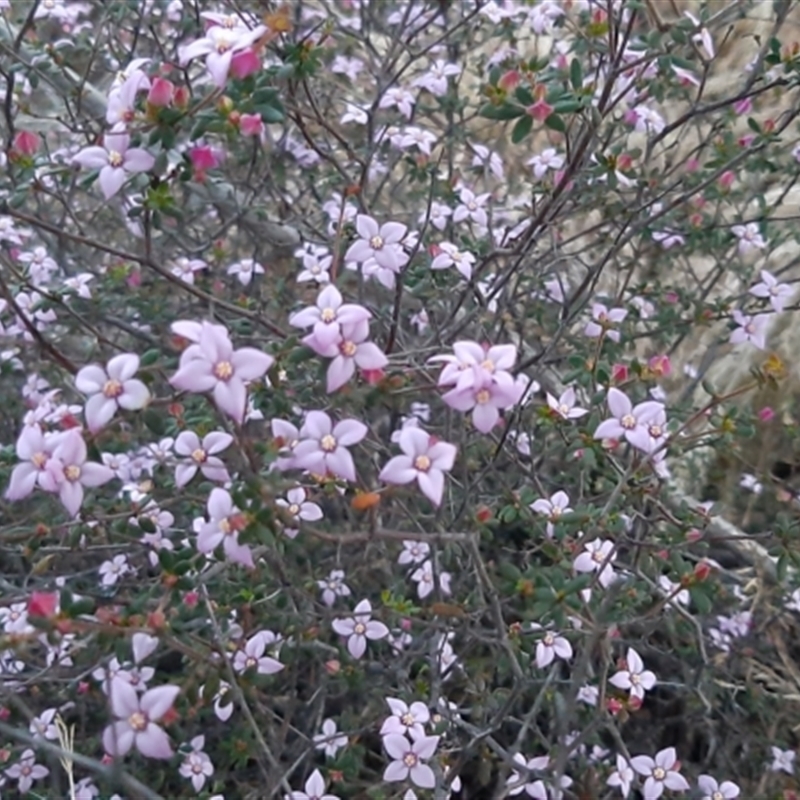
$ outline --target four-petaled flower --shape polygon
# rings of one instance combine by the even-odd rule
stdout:
[[[76,389],[89,396],[84,411],[88,427],[92,433],[96,433],[110,421],[118,409],[137,410],[144,408],[150,399],[150,394],[145,384],[133,377],[139,367],[139,357],[133,354],[121,354],[110,359],[105,369],[97,364],[86,366],[79,371],[75,378]]]
[[[738,309],[734,309],[732,315],[734,320],[739,327],[732,331],[729,339],[730,343],[737,344],[745,342],[749,342],[758,348],[764,350],[766,346],[767,327],[769,323],[769,314],[746,315]]]
[[[325,781],[319,770],[315,769],[313,773],[307,779],[304,787],[305,791],[293,791],[289,794],[284,796],[284,800],[339,800],[339,796],[325,793]]]
[[[231,480],[223,461],[215,455],[229,447],[234,438],[229,434],[221,431],[214,431],[206,435],[201,442],[197,434],[192,431],[182,431],[175,440],[174,448],[177,454],[186,458],[176,466],[175,477],[175,485],[180,488],[193,479],[199,468],[205,478],[218,482],[226,482]]]
[[[605,588],[614,581],[615,575],[612,564],[616,557],[615,547],[613,541],[596,539],[585,544],[583,552],[574,560],[574,567],[576,571],[585,573],[599,571],[598,582]]]
[[[363,440],[367,434],[368,428],[364,423],[351,419],[343,420],[334,425],[327,413],[316,410],[308,413],[300,432],[301,441],[294,447],[292,460],[293,466],[321,475],[331,474],[348,481],[356,481],[355,465],[352,456],[347,448]]]
[[[595,431],[594,439],[616,438],[624,438],[632,445],[643,452],[651,452],[652,446],[649,424],[665,410],[663,404],[656,401],[646,401],[633,406],[629,398],[619,389],[613,387],[608,390],[607,399],[608,407],[612,417],[602,422]]]
[[[646,691],[651,690],[656,684],[656,675],[651,671],[645,669],[642,659],[633,648],[628,648],[625,660],[625,668],[617,672],[609,679],[610,683],[618,688],[629,691],[631,698],[643,699]]]
[[[225,489],[213,488],[207,502],[207,510],[210,518],[207,522],[202,520],[196,521],[197,541],[198,552],[209,555],[221,544],[226,555],[230,560],[252,568],[254,564],[251,549],[247,546],[241,544],[238,539],[239,533],[247,524],[246,518],[234,504],[231,496]]]
[[[634,771],[629,762],[621,755],[617,755],[616,760],[616,769],[609,777],[606,782],[608,786],[614,787],[618,787],[624,798],[626,798],[630,792],[635,775]]]
[[[387,766],[383,775],[383,780],[387,782],[396,782],[410,779],[413,784],[422,788],[434,788],[436,782],[433,770],[422,762],[434,756],[439,740],[439,736],[428,736],[417,734],[412,730],[413,741],[409,741],[405,736],[398,734],[388,734],[383,739],[384,748],[393,760]]]
[[[666,788],[675,791],[685,791],[689,789],[690,785],[678,770],[680,768],[675,749],[671,747],[658,752],[654,758],[644,755],[632,757],[630,764],[639,775],[646,777],[644,785],[644,796],[649,800],[657,800]]]
[[[701,775],[698,779],[698,785],[703,794],[700,800],[733,800],[739,797],[740,789],[738,785],[730,781],[723,781],[720,785],[716,779],[709,775]]]
[[[127,681],[116,679],[111,681],[109,696],[112,710],[118,721],[107,727],[104,731],[102,739],[105,751],[112,757],[122,757],[135,746],[142,755],[152,758],[169,759],[173,754],[167,734],[156,724],[171,708],[180,691],[180,687],[167,685],[151,689],[139,696],[133,686]]]
[[[363,656],[366,650],[367,640],[378,640],[386,637],[389,633],[387,626],[379,621],[371,619],[372,608],[370,602],[365,599],[358,603],[351,618],[335,618],[332,623],[333,630],[340,635],[347,637],[347,649],[354,658],[359,659]]]
[[[81,166],[93,169],[99,169],[99,183],[105,197],[109,199],[119,191],[130,174],[149,171],[155,164],[155,157],[142,148],[129,148],[130,137],[126,132],[113,131],[104,135],[103,146],[90,146],[80,151],[73,157],[73,161]]]
[[[410,426],[402,429],[398,438],[398,442],[404,454],[392,458],[384,467],[379,476],[380,480],[393,484],[406,484],[416,480],[422,492],[437,506],[441,503],[444,487],[444,474],[452,469],[457,451],[456,445],[438,441],[420,428]]]
[[[329,718],[323,721],[321,728],[321,733],[314,736],[313,738],[317,750],[323,750],[327,758],[335,758],[339,750],[348,744],[348,737],[337,730],[336,722],[333,719]]]
[[[769,272],[765,270],[761,270],[760,274],[761,278],[761,282],[753,286],[749,291],[752,295],[762,298],[768,298],[774,310],[778,313],[782,312],[786,303],[793,296],[794,291],[790,285],[781,283]]]
[[[272,631],[260,631],[249,638],[242,649],[237,650],[233,658],[233,668],[238,674],[254,668],[258,674],[274,674],[282,670],[284,666],[281,662],[264,654],[268,645],[274,644],[278,639]]]
[[[36,763],[35,752],[31,749],[26,749],[22,754],[18,763],[13,765],[5,770],[5,775],[10,778],[18,781],[18,789],[20,794],[26,794],[31,788],[34,780],[39,780],[45,777],[49,774],[49,770],[45,767]]]
[[[557,399],[548,392],[546,396],[548,406],[563,419],[568,420],[581,418],[588,413],[588,409],[576,406],[576,394],[573,387],[569,387]]]
[[[627,309],[617,308],[613,308],[609,310],[604,304],[598,303],[594,303],[592,307],[592,320],[585,326],[584,333],[587,337],[595,338],[599,337],[605,333],[606,337],[615,342],[620,342],[620,333],[612,328],[613,325],[622,322],[626,317],[628,313]]]
[[[405,735],[413,731],[424,736],[424,725],[430,721],[430,713],[427,706],[419,701],[412,702],[410,706],[400,699],[387,697],[385,699],[392,713],[393,714],[385,719],[380,730],[381,737],[393,734]]]
[[[273,364],[273,358],[257,349],[248,347],[235,350],[224,327],[203,321],[196,329],[197,323],[188,323],[188,332],[196,336],[197,340],[182,352],[178,371],[169,381],[176,389],[201,393],[212,392],[216,406],[241,425],[247,408],[247,394],[246,383],[261,378]],[[172,330],[186,331],[187,323],[176,323]]]
[[[345,260],[363,263],[373,259],[379,266],[397,273],[408,263],[408,257],[400,243],[406,235],[408,229],[405,225],[395,222],[388,222],[381,225],[372,217],[359,213],[356,217],[356,229],[360,238],[351,244],[345,254]]]

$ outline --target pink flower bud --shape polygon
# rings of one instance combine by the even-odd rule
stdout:
[[[14,137],[11,150],[14,155],[29,157],[34,155],[40,147],[40,138],[37,133],[29,131],[18,131]]]
[[[744,115],[750,113],[752,110],[752,100],[748,97],[742,99],[738,101],[733,104],[733,108],[734,112],[738,115]]]
[[[685,168],[687,172],[696,172],[701,167],[699,159],[695,158],[691,158],[687,160]]]
[[[520,73],[516,70],[512,69],[503,74],[498,81],[498,87],[506,91],[511,91],[520,83]]]
[[[262,65],[261,61],[257,54],[251,49],[247,49],[237,53],[233,56],[230,67],[230,74],[237,78],[242,79],[260,70]]]
[[[48,592],[34,591],[29,599],[27,611],[29,616],[48,618],[54,615],[59,602],[59,597],[57,593],[53,592]]]
[[[215,149],[207,145],[200,145],[192,148],[189,154],[192,164],[195,170],[204,172],[217,167],[221,161]]]
[[[549,105],[544,99],[540,99],[526,109],[528,114],[538,121],[545,121],[554,111],[553,106]]]
[[[244,136],[261,136],[264,129],[264,125],[260,114],[250,114],[244,113],[240,115],[239,126],[240,133]]]
[[[761,421],[766,422],[771,422],[775,417],[775,412],[771,407],[767,406],[760,409],[758,413],[758,417]]]
[[[658,377],[671,375],[671,363],[669,357],[665,354],[651,357],[648,362],[648,366],[651,372]]]
[[[619,363],[612,365],[612,381],[616,383],[621,383],[627,381],[629,376],[629,370],[627,365]]]
[[[175,95],[175,87],[173,83],[165,78],[159,77],[155,77],[152,81],[150,89],[147,98],[147,104],[156,108],[165,107],[170,105]]]
[[[720,176],[718,180],[718,184],[721,189],[725,191],[729,190],[736,178],[735,173],[731,170],[727,170]]]

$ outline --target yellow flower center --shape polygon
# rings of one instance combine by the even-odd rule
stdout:
[[[659,781],[663,781],[666,777],[666,771],[660,767],[656,767],[653,771],[653,778]]]
[[[204,463],[207,459],[207,454],[202,448],[198,448],[192,452],[191,457],[196,463],[200,464]]]
[[[64,475],[66,479],[72,482],[79,480],[81,473],[81,469],[79,465],[68,465],[64,470]]]
[[[219,380],[228,381],[233,374],[233,368],[230,362],[226,361],[221,361],[214,366],[213,373]]]
[[[631,414],[626,414],[619,420],[622,427],[629,430],[636,428],[637,422],[636,418]]]
[[[369,241],[370,247],[374,250],[378,250],[382,249],[384,245],[384,241],[382,237],[377,235],[370,238]]]
[[[346,357],[353,357],[357,351],[357,346],[354,342],[350,341],[344,341],[340,346],[340,350],[342,354]]]
[[[329,307],[322,310],[320,314],[320,318],[324,323],[328,324],[332,322],[336,319],[336,311]]]
[[[47,462],[48,458],[47,454],[43,452],[36,452],[31,458],[31,463],[38,469],[43,469]]]
[[[147,728],[148,722],[146,715],[139,711],[137,711],[130,715],[128,722],[130,726],[134,731],[141,732]]]
[[[424,472],[428,471],[431,465],[430,458],[426,455],[420,455],[415,458],[414,463],[414,467],[418,470]]]
[[[488,390],[482,388],[476,395],[475,399],[478,404],[485,404],[489,402],[491,396]]]
[[[104,383],[103,394],[108,398],[116,398],[122,393],[123,389],[122,385],[118,380],[110,379]]]
[[[300,507],[297,503],[293,503],[288,508],[288,513],[293,516],[297,516],[300,511]]]
[[[359,635],[364,635],[366,628],[364,624],[359,622],[355,624],[354,629],[354,634]]]
[[[331,452],[335,450],[337,446],[336,440],[334,436],[330,434],[326,434],[328,435],[323,436],[320,442],[321,448],[326,452]]]
[[[108,152],[108,162],[111,167],[117,168],[121,166],[123,162],[123,158],[121,154],[117,151],[112,150]]]
[[[410,752],[404,755],[403,760],[404,765],[410,768],[412,768],[416,766],[418,762],[418,757],[414,753]]]

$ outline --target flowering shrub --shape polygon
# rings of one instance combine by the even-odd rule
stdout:
[[[790,38],[793,4],[694,5],[614,0],[339,0],[329,3],[1,2],[2,172],[0,176],[0,375],[3,394],[0,523],[0,794],[62,797],[439,798],[794,797],[800,594],[792,437],[800,424],[795,389],[796,322],[799,44]]]

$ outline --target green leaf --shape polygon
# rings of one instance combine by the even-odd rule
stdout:
[[[545,124],[547,127],[562,133],[566,133],[566,126],[562,118],[556,114],[552,114],[545,119]]]
[[[581,61],[577,58],[572,60],[570,67],[570,81],[573,88],[577,91],[583,87],[583,74]]]
[[[143,415],[143,419],[146,426],[154,433],[159,436],[163,436],[165,431],[164,422],[164,418],[162,414],[154,409],[150,408],[145,411]]]
[[[524,138],[530,134],[532,127],[533,119],[531,116],[527,115],[518,120],[513,129],[511,137],[512,144],[519,144]]]
[[[506,121],[518,118],[525,114],[525,109],[519,106],[515,106],[508,103],[499,106],[488,103],[483,105],[479,111],[479,115],[485,118],[500,121]]]

